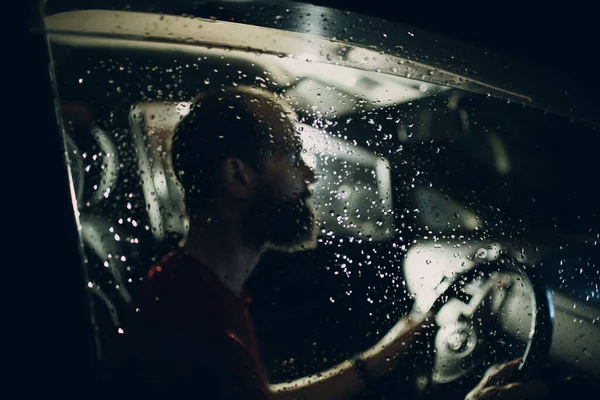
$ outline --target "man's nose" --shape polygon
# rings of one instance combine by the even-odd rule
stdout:
[[[318,180],[318,176],[314,169],[309,166],[308,164],[304,164],[304,169],[305,183],[309,185],[314,183]]]

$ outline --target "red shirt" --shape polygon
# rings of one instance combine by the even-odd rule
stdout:
[[[187,386],[200,392],[210,393],[210,398],[245,399],[266,400],[266,382],[255,335],[248,308],[251,300],[247,295],[235,296],[209,268],[181,252],[175,252],[162,259],[160,264],[151,268],[147,278],[141,287],[136,307],[133,337],[136,354],[146,367],[152,365],[161,371],[150,372],[154,377],[144,379],[158,381],[162,390],[172,394],[172,390],[183,391],[182,387]]]

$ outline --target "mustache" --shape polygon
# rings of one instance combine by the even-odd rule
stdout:
[[[303,202],[309,199],[313,196],[313,192],[309,190],[294,193],[291,195],[287,195],[282,198],[284,201],[289,202],[299,201]]]
[[[313,194],[309,192],[310,193],[302,194],[304,195],[300,197],[298,201],[301,206],[305,207],[309,207],[309,203],[312,198]]]
[[[312,197],[313,196],[313,192],[309,189],[307,189],[301,193],[299,197],[302,199],[308,199]]]

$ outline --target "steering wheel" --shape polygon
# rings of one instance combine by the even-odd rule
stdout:
[[[435,313],[435,326],[426,341],[427,349],[423,349],[424,357],[420,357],[416,365],[413,383],[418,394],[427,396],[442,392],[446,399],[452,390],[458,392],[471,389],[489,367],[497,363],[509,361],[518,356],[522,358],[516,380],[528,379],[547,363],[552,341],[553,319],[553,307],[549,291],[544,283],[541,275],[534,266],[528,266],[512,260],[503,259],[492,262],[480,260],[473,268],[442,280],[435,290],[439,294],[430,309]],[[504,332],[507,319],[512,321],[512,332]],[[530,320],[529,328],[521,329],[523,320]],[[522,302],[524,293],[528,293],[529,301]],[[520,348],[517,355],[506,354]]]

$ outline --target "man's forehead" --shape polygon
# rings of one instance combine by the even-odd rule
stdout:
[[[270,139],[269,141],[271,145],[275,148],[294,151],[302,149],[303,143],[300,134],[296,129],[294,124],[290,121],[291,122],[287,124],[283,124],[279,129],[269,132]]]
[[[285,107],[280,103],[275,102],[270,99],[261,99],[251,102],[250,106],[253,110],[268,137],[269,147],[285,150],[297,150],[301,149],[303,143],[297,126],[298,124],[296,115],[292,110]]]
[[[268,142],[270,146],[277,148],[294,149],[302,147],[302,141],[299,130],[297,128],[297,123],[292,115],[282,113],[277,115],[277,117],[261,121],[263,123],[263,127],[266,128],[265,132],[268,136]]]

